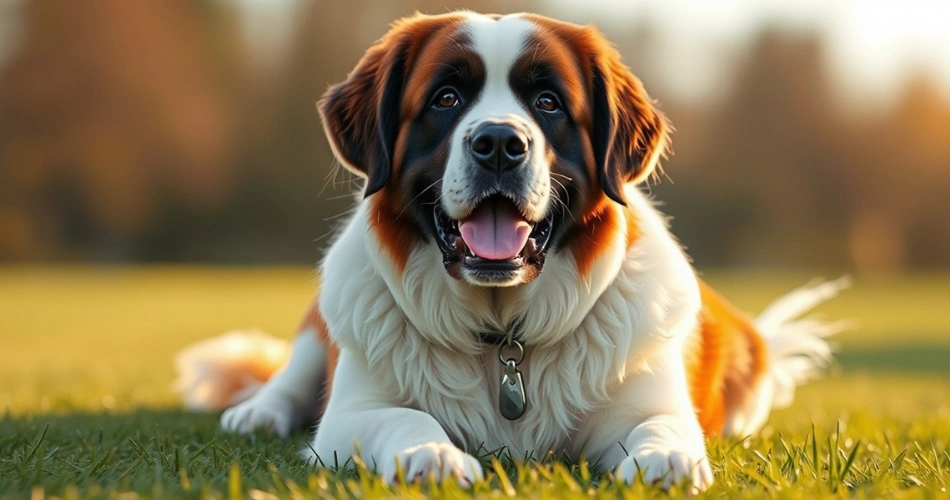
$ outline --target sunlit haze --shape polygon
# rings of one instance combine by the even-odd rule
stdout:
[[[907,77],[917,71],[928,71],[937,76],[946,96],[950,100],[950,3],[939,0],[922,0],[905,2],[800,0],[795,2],[776,0],[717,1],[673,0],[660,2],[617,0],[547,0],[548,14],[565,16],[575,22],[599,24],[608,32],[621,32],[625,28],[647,28],[657,39],[659,53],[653,62],[655,73],[664,79],[663,84],[685,100],[703,101],[728,82],[731,58],[747,48],[754,37],[770,24],[793,30],[815,30],[826,40],[826,64],[837,80],[842,96],[856,104],[870,102],[888,104]],[[259,53],[267,60],[278,56],[292,30],[284,28],[295,19],[292,14],[299,0],[243,0],[247,32]]]
[[[623,29],[617,25],[648,26],[660,40],[665,81],[685,97],[705,97],[703,93],[716,89],[716,83],[728,78],[728,56],[744,49],[765,26],[778,25],[790,30],[814,30],[827,40],[826,63],[842,87],[842,95],[855,99],[887,99],[912,72],[920,70],[932,71],[941,81],[945,93],[950,99],[950,3],[937,0],[908,2],[803,0],[794,2],[776,0],[756,1],[709,1],[675,0],[656,2],[605,0],[578,2],[570,0],[551,0],[552,5],[571,14],[574,20],[602,24],[613,29]]]

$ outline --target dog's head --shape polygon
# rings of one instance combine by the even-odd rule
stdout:
[[[403,267],[416,244],[438,245],[448,274],[478,286],[513,286],[529,282],[541,273],[548,252],[572,252],[579,268],[597,248],[588,242],[602,229],[618,225],[610,219],[610,203],[625,204],[623,185],[640,181],[651,173],[667,146],[668,123],[651,102],[637,78],[624,66],[617,51],[595,30],[534,15],[486,16],[469,13],[456,13],[437,16],[418,15],[398,21],[378,43],[369,49],[345,81],[330,88],[319,104],[327,134],[340,163],[366,179],[364,195],[369,198],[373,228],[399,268]]]

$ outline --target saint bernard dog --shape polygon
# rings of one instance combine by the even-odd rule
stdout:
[[[471,483],[484,475],[475,451],[506,448],[513,457],[555,455],[588,460],[630,482],[637,477],[666,486],[683,480],[702,491],[714,481],[704,445],[705,434],[748,435],[763,426],[771,408],[789,403],[795,387],[831,358],[824,338],[838,327],[798,317],[845,286],[840,280],[793,291],[753,320],[740,313],[699,278],[668,227],[668,221],[637,185],[656,171],[668,147],[670,126],[611,44],[595,29],[528,14],[499,16],[460,12],[401,19],[365,54],[343,82],[331,87],[318,104],[331,147],[341,164],[366,180],[360,199],[322,261],[320,290],[290,347],[255,333],[236,333],[195,345],[178,356],[179,386],[189,408],[226,409],[220,421],[225,429],[245,433],[261,427],[282,435],[317,420],[315,436],[303,453],[316,463],[359,454],[389,481],[397,481],[400,466],[409,479],[430,475]]]

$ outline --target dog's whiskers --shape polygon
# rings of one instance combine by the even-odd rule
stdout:
[[[552,181],[559,185],[567,198],[566,202],[560,198],[558,191],[552,185],[551,190],[551,196],[559,205],[562,215],[566,214],[571,217],[572,221],[576,222],[574,215],[569,208],[570,196],[569,192],[564,184],[555,178],[552,177]],[[568,176],[562,176],[566,178]]]
[[[407,202],[397,215],[397,217],[402,216],[405,211],[410,207],[413,202],[423,195],[442,181],[442,179],[440,178],[421,191],[415,196]],[[437,200],[441,200],[441,192],[437,199]]]

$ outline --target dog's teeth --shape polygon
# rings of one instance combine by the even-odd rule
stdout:
[[[531,257],[537,254],[538,252],[537,242],[535,238],[529,238],[526,244],[524,249],[524,253],[527,257]]]

